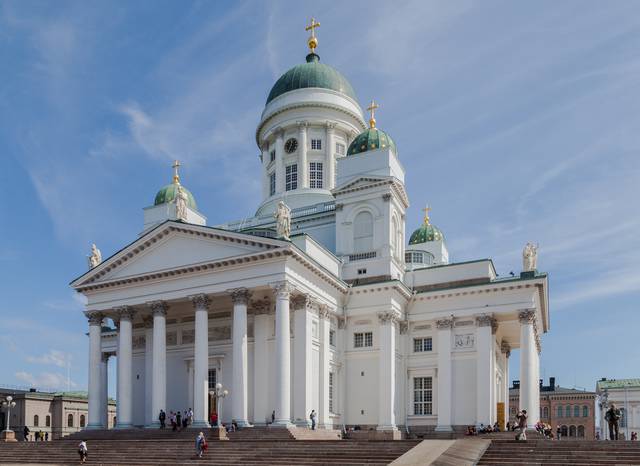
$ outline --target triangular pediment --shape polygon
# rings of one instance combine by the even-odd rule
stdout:
[[[286,246],[285,242],[206,227],[175,222],[167,222],[143,235],[143,236],[104,261],[99,265],[74,281],[71,285],[75,287],[145,275],[202,264],[260,253]]]
[[[332,192],[332,193],[336,198],[343,194],[369,189],[373,189],[383,185],[389,185],[391,188],[398,196],[402,200],[407,208],[409,204],[407,195],[403,183],[395,177],[383,176],[360,175],[349,180],[336,187]]]

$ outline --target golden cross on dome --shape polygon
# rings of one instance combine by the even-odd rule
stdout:
[[[367,110],[370,112],[370,121],[369,119],[370,128],[375,128],[376,124],[376,121],[374,116],[375,114],[375,110],[379,108],[379,105],[374,102],[373,98]]]
[[[176,184],[180,184],[180,180],[178,170],[181,165],[179,161],[177,160],[175,160],[172,166],[172,167],[174,170],[173,183]]]
[[[424,223],[425,225],[429,225],[430,223],[429,212],[432,210],[427,204],[426,207],[421,210],[424,212]]]
[[[317,49],[318,41],[315,35],[315,28],[320,27],[320,23],[315,21],[315,18],[311,18],[310,24],[309,25],[305,27],[305,31],[311,31],[311,34],[308,40],[308,45],[310,49],[310,50],[314,54],[316,47]]]

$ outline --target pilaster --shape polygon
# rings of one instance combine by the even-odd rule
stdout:
[[[276,401],[275,406],[276,418],[274,423],[274,427],[287,427],[291,425],[291,417],[290,413],[291,399],[290,356],[290,323],[289,300],[293,288],[290,283],[284,281],[272,284],[275,295],[276,307],[276,367],[275,373],[276,381],[275,385],[276,391]]]
[[[134,314],[134,309],[128,306],[125,306],[114,309],[119,317],[118,352],[117,357],[118,361],[117,372],[118,395],[117,404],[117,429],[127,429],[133,427],[132,418],[133,404],[132,395],[132,321]]]
[[[235,419],[240,427],[245,427],[249,426],[248,417],[248,380],[247,335],[247,306],[252,292],[245,288],[239,288],[237,289],[229,290],[233,304],[233,382],[231,395],[232,397],[232,418]]]
[[[436,321],[437,331],[437,358],[438,362],[437,383],[437,417],[438,415],[436,431],[447,432],[452,431],[452,370],[451,353],[453,318],[445,318]]]
[[[395,388],[396,384],[395,371],[396,350],[395,347],[395,326],[398,320],[398,313],[394,311],[378,313],[379,329],[379,415],[377,430],[384,431],[397,431],[394,408],[395,400]]]
[[[94,312],[86,314],[89,325],[89,370],[88,393],[88,420],[87,429],[100,429],[102,424],[101,405],[102,382],[101,359],[101,325],[104,316],[100,313]]]
[[[194,353],[194,414],[193,427],[209,427],[208,412],[208,365],[209,361],[208,334],[208,312],[210,301],[207,295],[203,294],[199,294],[188,297],[192,302],[195,313],[195,330]]]

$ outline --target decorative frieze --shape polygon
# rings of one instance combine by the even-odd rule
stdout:
[[[248,304],[249,301],[252,294],[251,291],[246,288],[238,288],[229,290],[233,304]]]
[[[177,344],[177,331],[171,331],[166,333],[166,345],[169,346],[176,346]]]
[[[473,348],[475,343],[475,335],[471,333],[467,334],[456,334],[454,337],[454,348],[459,349],[464,349]]]
[[[199,294],[190,296],[189,297],[195,310],[203,309],[208,310],[210,305],[210,301],[209,297],[205,294]]]
[[[318,315],[320,319],[329,319],[331,315],[331,313],[328,306],[323,304],[318,304]]]
[[[213,327],[210,331],[210,340],[227,340],[231,339],[231,326],[226,326],[224,327]]]
[[[422,324],[418,325],[414,325],[413,328],[414,331],[427,330],[431,329],[431,325],[429,324]]]
[[[132,345],[133,349],[140,349],[145,348],[146,343],[146,339],[144,335],[140,335],[132,337]]]
[[[476,316],[475,321],[476,319],[476,325],[479,327],[491,326],[493,324],[493,320],[494,320],[492,316],[485,314],[480,315]]]
[[[397,322],[398,320],[398,316],[397,312],[393,311],[388,311],[386,312],[381,312],[377,314],[378,320],[380,324],[386,324],[388,323],[393,324]]]
[[[453,318],[447,318],[443,319],[440,319],[436,321],[436,325],[439,330],[450,329],[453,327],[453,322],[454,324]]]
[[[182,329],[181,340],[182,344],[193,344],[195,340],[195,329],[184,329],[183,331]]]
[[[153,328],[153,317],[150,315],[147,315],[143,316],[143,324],[144,328],[150,329]]]
[[[455,321],[454,326],[455,327],[463,327],[475,325],[473,320],[465,320],[463,321]]]

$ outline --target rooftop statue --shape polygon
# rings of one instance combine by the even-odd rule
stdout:
[[[538,245],[534,245],[533,243],[528,242],[525,246],[523,250],[523,271],[535,271],[537,267],[537,255]]]
[[[179,184],[178,187],[175,199],[176,209],[176,216],[177,220],[187,221],[187,209],[188,197],[185,191]]]
[[[282,238],[288,240],[290,235],[291,227],[291,209],[281,200],[278,205],[275,215],[276,221],[276,232],[278,238]]]
[[[100,250],[97,248],[95,244],[92,244],[91,253],[92,254],[88,257],[88,261],[89,267],[90,269],[94,268],[102,262],[102,258]]]

